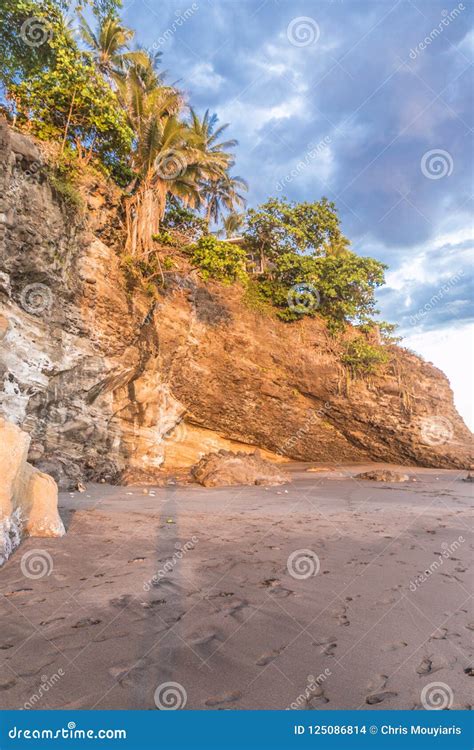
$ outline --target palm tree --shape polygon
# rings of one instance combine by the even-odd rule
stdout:
[[[206,204],[205,215],[205,219],[209,228],[211,220],[217,223],[225,208],[229,213],[234,212],[235,207],[243,207],[246,202],[245,198],[239,191],[248,191],[248,184],[242,177],[234,176],[225,173],[215,179],[211,179],[205,182],[201,189]]]
[[[131,66],[125,79],[118,84],[119,97],[128,112],[129,122],[135,133],[135,143],[131,163],[135,176],[129,188],[129,195],[125,202],[125,209],[127,233],[127,252],[136,257],[146,257],[154,249],[152,235],[157,234],[164,214],[168,195],[174,195],[189,205],[197,205],[199,201],[198,174],[195,164],[200,141],[187,124],[177,119],[183,102],[181,94],[172,87],[162,85],[160,76],[153,70],[153,60],[149,59],[145,65],[139,64]]]
[[[224,218],[223,223],[223,228],[219,234],[224,234],[227,239],[233,238],[236,234],[242,227],[245,221],[245,213],[231,212]]]
[[[123,25],[118,17],[112,16],[104,17],[99,23],[97,32],[93,31],[81,14],[79,14],[80,24],[79,30],[83,40],[92,53],[95,62],[98,69],[107,79],[112,80],[123,77],[127,66],[134,63],[146,63],[147,56],[144,51],[129,51],[128,46],[135,33]]]

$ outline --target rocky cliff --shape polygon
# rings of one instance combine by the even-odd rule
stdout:
[[[195,272],[170,272],[156,299],[128,283],[120,264],[120,244],[112,241],[116,202],[115,192],[89,187],[85,211],[73,212],[53,188],[42,169],[43,157],[34,142],[2,125],[0,131],[0,295],[1,379],[0,412],[31,435],[30,461],[65,486],[78,480],[115,479],[125,468],[153,471],[163,466],[186,466],[211,449],[260,446],[275,457],[339,463],[371,459],[428,466],[465,468],[470,462],[468,451],[470,434],[454,407],[449,383],[440,371],[403,349],[393,348],[391,364],[381,377],[349,381],[339,359],[338,345],[318,319],[305,319],[289,325],[245,305],[240,288],[201,282]]]

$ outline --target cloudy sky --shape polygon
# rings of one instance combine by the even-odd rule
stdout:
[[[299,200],[313,200],[325,195],[337,203],[344,228],[356,252],[383,260],[390,266],[386,286],[378,295],[383,318],[399,323],[405,344],[442,369],[450,378],[458,408],[472,429],[474,421],[469,394],[474,377],[473,356],[474,322],[469,262],[473,250],[472,97],[473,3],[448,0],[241,0],[124,0],[124,20],[136,30],[139,43],[163,53],[163,67],[201,113],[208,107],[230,125],[229,134],[239,140],[235,171],[250,181],[249,204],[254,206],[272,194]]]

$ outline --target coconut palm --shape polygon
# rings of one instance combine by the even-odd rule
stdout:
[[[110,80],[114,80],[123,76],[127,66],[134,63],[145,64],[147,59],[145,51],[129,51],[128,46],[134,35],[133,31],[124,26],[116,16],[109,16],[100,20],[97,32],[93,31],[83,16],[79,13],[79,31],[83,40],[91,52],[97,67],[104,76]]]
[[[240,191],[248,191],[248,184],[242,177],[234,176],[224,173],[216,179],[212,179],[207,181],[202,185],[201,190],[205,203],[205,219],[209,227],[211,220],[217,223],[224,210],[230,212],[234,212],[235,207],[243,207],[246,202],[245,198]]]
[[[127,110],[130,124],[135,134],[135,144],[130,162],[135,176],[129,188],[129,195],[125,202],[127,234],[127,250],[132,256],[145,257],[153,250],[152,235],[157,234],[165,211],[168,195],[174,195],[186,204],[195,206],[199,203],[198,174],[196,167],[196,156],[199,152],[200,141],[187,124],[177,119],[183,102],[180,93],[173,88],[162,84],[160,76],[153,72],[153,61],[149,59],[146,64],[132,65],[124,80],[118,84],[119,97]]]
[[[224,218],[223,223],[223,229],[219,233],[220,235],[224,234],[227,239],[235,237],[236,233],[241,229],[244,224],[245,220],[245,213],[231,212]]]

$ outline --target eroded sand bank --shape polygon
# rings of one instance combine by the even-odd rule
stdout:
[[[417,480],[394,486],[352,480],[355,467],[340,468],[335,475],[308,473],[294,466],[292,485],[271,488],[251,487],[208,490],[197,486],[157,488],[90,486],[85,493],[61,494],[60,509],[69,531],[63,539],[28,539],[1,570],[0,699],[3,708],[68,708],[155,709],[155,689],[168,682],[179,683],[178,698],[187,708],[264,709],[299,708],[422,708],[421,693],[426,684],[442,683],[453,708],[470,708],[472,701],[472,579],[468,570],[473,548],[469,514],[472,485],[460,481],[466,473],[414,469],[408,472]],[[289,572],[288,558],[295,564],[306,555],[316,574],[305,577],[307,560]]]

